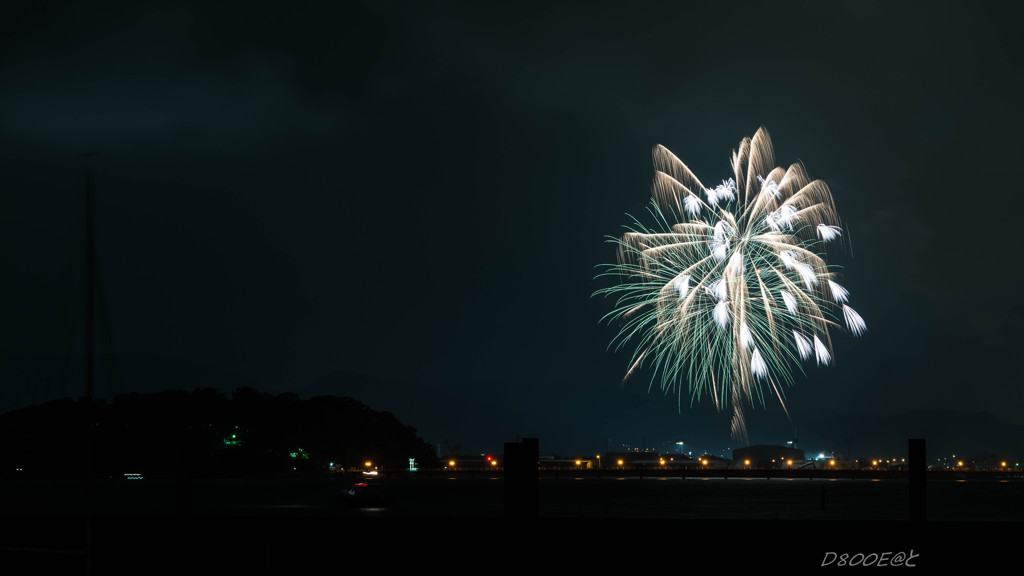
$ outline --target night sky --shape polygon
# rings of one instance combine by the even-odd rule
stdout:
[[[683,441],[699,450],[729,446],[729,415],[648,389],[649,373],[621,385],[630,354],[605,350],[616,329],[598,322],[613,303],[590,295],[610,281],[593,278],[615,255],[607,240],[647,206],[653,173],[651,148],[663,143],[708,184],[730,176],[730,152],[762,125],[770,132],[780,166],[799,160],[831,189],[853,251],[835,258],[868,334],[834,333],[836,365],[809,369],[787,393],[792,425],[776,402],[750,419],[751,442],[782,443],[815,415],[835,413],[884,416],[927,408],[989,413],[1011,424],[1024,424],[1020,370],[1022,161],[1022,49],[1017,18],[999,3],[766,2],[566,3],[387,2],[230,4],[174,2],[30,3],[4,15],[0,28],[0,411],[63,396],[81,396],[85,168],[90,160],[96,172],[98,269],[107,322],[100,345],[115,361],[100,364],[99,394],[251,385],[267,392],[351,395],[418,428],[428,442],[490,452],[519,437],[539,436],[542,453],[583,453]]]

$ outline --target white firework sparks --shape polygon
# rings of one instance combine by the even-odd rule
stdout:
[[[805,360],[809,359],[813,353],[812,344],[810,340],[805,336],[794,330],[793,332],[800,359]]]
[[[866,325],[861,316],[850,307],[844,303],[843,308],[843,313],[848,328],[854,335],[858,336],[866,331]]]
[[[763,404],[766,394],[783,399],[780,384],[792,385],[793,367],[812,358],[821,367],[832,363],[830,330],[840,326],[840,317],[855,337],[867,331],[863,318],[846,304],[850,292],[835,282],[836,274],[825,261],[824,246],[842,236],[831,193],[822,181],[810,179],[800,163],[784,168],[774,166],[774,153],[767,132],[760,128],[752,138],[745,138],[732,156],[732,176],[713,187],[706,187],[675,155],[660,145],[654,148],[655,175],[651,213],[659,225],[652,230],[638,222],[618,240],[619,260],[607,273],[623,279],[623,283],[594,293],[617,296],[616,308],[605,318],[622,322],[616,345],[636,341],[636,350],[627,377],[644,364],[660,375],[663,390],[688,388],[693,402],[709,395],[718,407],[733,407],[733,433],[744,440],[746,433],[742,406]]]
[[[840,227],[832,225],[818,224],[817,231],[823,242],[828,242],[842,235]]]
[[[836,303],[842,303],[847,301],[849,293],[846,289],[837,283],[831,280],[828,280],[828,284],[831,292]]]

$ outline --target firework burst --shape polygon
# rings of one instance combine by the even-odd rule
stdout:
[[[685,381],[693,403],[709,397],[719,409],[732,409],[732,435],[747,442],[744,405],[764,405],[766,395],[778,398],[785,411],[784,388],[792,384],[794,369],[802,371],[802,360],[828,366],[832,361],[830,329],[844,326],[856,336],[867,331],[863,318],[847,304],[849,292],[836,282],[837,273],[825,260],[826,246],[842,243],[843,235],[830,191],[823,181],[809,179],[801,163],[776,168],[769,133],[762,128],[732,152],[732,177],[712,187],[705,186],[676,156],[659,144],[652,153],[656,172],[649,211],[657,225],[652,229],[635,220],[622,237],[609,239],[618,247],[618,261],[600,275],[620,277],[621,283],[594,293],[617,299],[614,309],[603,319],[618,323],[621,329],[612,344],[617,350],[628,343],[637,344],[626,379],[643,366],[651,368],[665,392],[676,391],[682,400]]]

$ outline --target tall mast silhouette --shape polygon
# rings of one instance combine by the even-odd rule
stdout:
[[[95,170],[92,159],[96,153],[85,153],[81,155],[85,160],[86,165],[85,174],[85,256],[84,277],[85,307],[84,311],[85,385],[86,396],[91,402],[96,397],[97,331],[102,339],[103,351],[103,361],[105,369],[107,394],[115,394],[119,388],[119,376],[116,364],[108,314],[102,284],[98,277],[96,228],[96,181]]]
[[[95,173],[91,159],[95,154],[90,152],[82,155],[87,161],[86,167],[85,230],[85,265],[84,269],[85,297],[85,381],[86,395],[90,403],[94,399],[95,387],[95,330],[96,272],[95,211]]]
[[[87,153],[82,155],[86,159],[85,238],[85,264],[84,268],[85,298],[85,360],[84,364],[85,374],[85,385],[89,411],[93,411],[94,389],[95,313],[96,290],[95,283],[96,272],[95,217],[95,174],[91,159],[94,153]],[[95,423],[90,419],[87,436],[86,504],[87,508],[86,521],[85,570],[87,575],[91,574],[92,562],[92,543],[93,489],[92,485],[94,449]]]

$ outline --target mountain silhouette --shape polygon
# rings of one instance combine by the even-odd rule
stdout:
[[[323,375],[308,385],[291,390],[303,397],[329,395],[354,398],[374,409],[389,412],[418,430],[421,437],[437,446],[443,455],[447,453],[446,444],[461,446],[464,453],[501,451],[504,443],[517,440],[517,436],[528,436],[536,432],[509,403],[501,403],[470,395],[460,395],[425,384],[397,382],[363,375],[345,370],[338,370]]]

